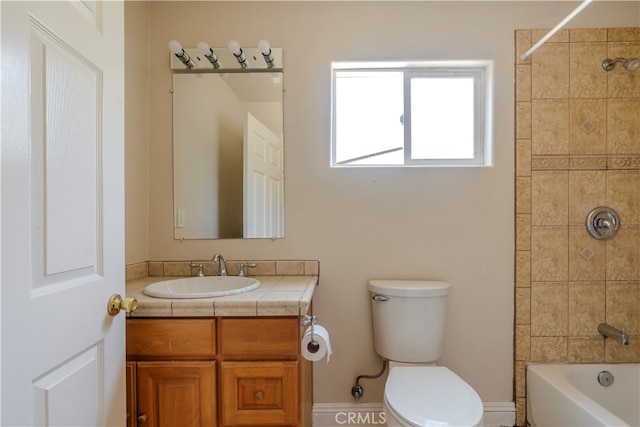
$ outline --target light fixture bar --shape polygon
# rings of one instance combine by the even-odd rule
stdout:
[[[209,48],[214,52],[215,58],[211,58],[196,47],[186,47],[182,50],[189,56],[194,68],[189,68],[182,62],[181,58],[170,52],[170,67],[174,72],[205,73],[250,72],[278,72],[283,70],[283,48],[270,47],[273,63],[272,67],[268,64],[261,51],[255,47],[242,47],[246,68],[243,68],[239,61],[227,47],[216,47],[214,46]],[[216,60],[220,64],[220,68],[216,68],[212,60]]]

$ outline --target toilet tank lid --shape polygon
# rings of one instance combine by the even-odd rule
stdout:
[[[419,280],[406,280],[383,279],[379,280],[369,280],[368,287],[371,292],[381,294],[392,296],[414,297],[418,297],[422,296],[426,297],[443,296],[448,295],[451,285],[447,282],[441,281]]]

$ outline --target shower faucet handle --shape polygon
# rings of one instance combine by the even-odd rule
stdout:
[[[611,208],[601,206],[595,208],[588,214],[585,225],[589,234],[596,239],[601,240],[610,239],[614,237],[619,229],[620,223],[619,215]]]

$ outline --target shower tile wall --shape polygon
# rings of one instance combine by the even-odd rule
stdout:
[[[640,57],[640,28],[620,28],[616,29],[573,29],[560,31],[525,61],[519,57],[545,34],[546,30],[516,30],[516,234],[515,315],[515,394],[517,406],[517,426],[525,426],[526,381],[525,368],[527,362],[553,363],[640,362],[640,71],[628,73],[619,63],[613,71],[607,72],[600,65],[605,58]],[[621,227],[615,239],[604,241],[594,239],[587,234],[584,223],[589,210],[602,204],[612,208],[620,214]],[[605,321],[615,327],[623,329],[630,335],[630,344],[627,348],[600,337],[596,329],[598,324]]]

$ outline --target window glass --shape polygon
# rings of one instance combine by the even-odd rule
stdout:
[[[411,79],[411,105],[410,110],[412,119],[411,124],[411,159],[472,159],[474,155],[474,95],[472,78],[440,78],[419,77]]]
[[[382,156],[389,161],[388,155],[403,149],[404,130],[400,120],[403,109],[403,74],[398,72],[373,72],[338,73],[335,82],[335,97],[340,100],[336,105],[336,163],[346,164],[354,162],[375,163]],[[400,162],[402,162],[402,153],[400,152]]]
[[[379,63],[333,63],[332,166],[383,166],[406,165],[415,166],[450,165],[490,165],[489,87],[490,70],[488,62],[458,64],[446,63],[391,64]]]

